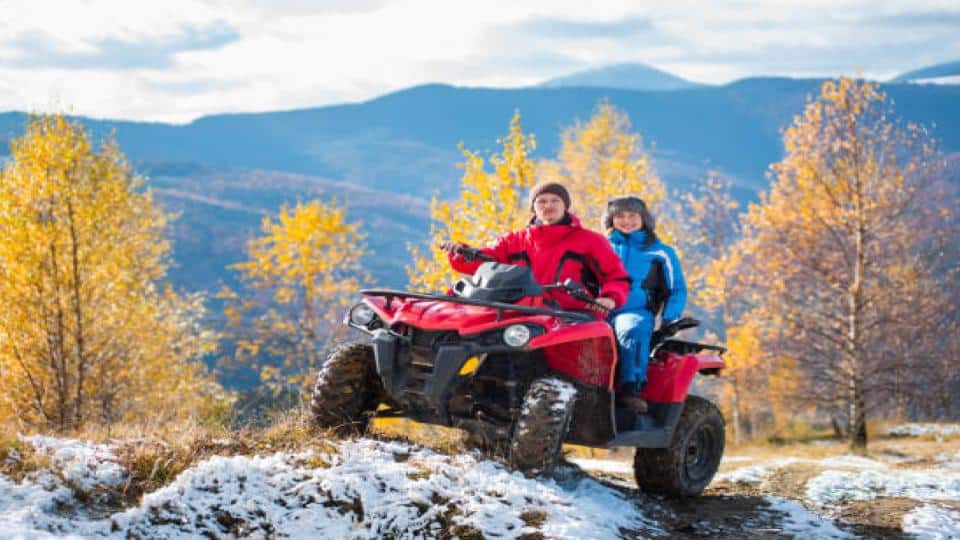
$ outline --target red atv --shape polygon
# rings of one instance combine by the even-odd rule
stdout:
[[[682,319],[654,333],[647,383],[642,394],[649,404],[648,413],[638,414],[618,406],[614,398],[617,346],[611,326],[590,313],[558,310],[550,298],[567,293],[589,304],[592,297],[575,282],[546,286],[537,283],[528,267],[486,262],[472,276],[461,279],[447,295],[422,294],[389,290],[364,290],[362,301],[350,308],[347,323],[371,336],[367,341],[340,346],[327,359],[319,371],[311,404],[315,424],[323,428],[365,430],[372,416],[403,416],[422,422],[462,428],[489,447],[504,449],[510,465],[530,473],[548,473],[560,458],[562,442],[594,447],[636,447],[634,467],[637,484],[646,491],[683,496],[697,495],[707,486],[718,468],[724,448],[724,419],[715,405],[705,399],[686,394],[696,373],[714,375],[724,368],[722,347],[669,338],[677,331],[698,325],[694,319]],[[485,257],[477,250],[468,250],[470,257]]]

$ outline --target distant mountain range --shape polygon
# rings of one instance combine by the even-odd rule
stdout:
[[[956,61],[929,66],[901,74],[893,79],[894,82],[921,81],[937,82],[939,80],[952,83],[960,83],[960,61]]]
[[[667,91],[694,88],[702,85],[688,81],[679,77],[647,65],[638,63],[623,63],[585,70],[568,75],[547,80],[538,86],[547,88],[570,87],[592,87],[615,88],[629,90]]]
[[[428,230],[428,200],[434,193],[449,197],[457,192],[460,176],[458,143],[482,152],[495,151],[515,109],[521,112],[524,129],[537,135],[537,157],[553,157],[558,146],[560,130],[577,119],[587,119],[598,102],[606,99],[629,114],[634,126],[653,149],[654,165],[671,189],[682,189],[714,167],[734,179],[739,199],[752,200],[767,184],[765,170],[782,156],[781,131],[803,107],[807,97],[816,94],[822,81],[756,77],[721,86],[701,86],[671,91],[629,90],[588,87],[541,87],[521,89],[485,89],[430,85],[410,88],[361,103],[291,111],[207,116],[185,125],[80,119],[98,137],[114,130],[121,148],[138,169],[148,175],[161,200],[183,215],[174,228],[177,267],[172,275],[176,284],[192,289],[215,289],[218,282],[234,279],[224,266],[241,260],[244,241],[257,231],[262,214],[275,212],[282,203],[308,199],[321,194],[348,202],[352,219],[362,219],[374,253],[368,263],[380,285],[401,286],[405,283],[406,244],[425,241]],[[934,134],[948,153],[960,150],[960,85],[884,84],[883,88],[895,102],[898,114],[910,121],[936,126]],[[7,151],[6,140],[21,134],[26,114],[16,112],[0,114],[0,160]]]

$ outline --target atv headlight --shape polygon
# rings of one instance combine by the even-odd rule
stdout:
[[[352,307],[349,314],[349,318],[352,323],[362,326],[366,326],[373,321],[376,316],[374,310],[365,303],[361,302]]]
[[[506,344],[512,347],[521,347],[527,344],[530,340],[531,336],[531,332],[530,328],[522,324],[516,324],[507,327],[503,333],[503,339]]]

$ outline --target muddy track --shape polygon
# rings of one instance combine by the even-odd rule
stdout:
[[[792,465],[785,468],[759,486],[755,486],[723,482],[710,486],[700,497],[680,499],[647,495],[637,489],[632,479],[614,474],[584,472],[608,487],[616,490],[635,502],[643,514],[659,523],[672,539],[765,539],[798,538],[797,533],[784,525],[790,514],[771,502],[770,495],[801,505],[796,494],[801,493],[806,480],[818,472],[819,468],[802,465]],[[863,538],[892,539],[911,538],[902,532],[900,524],[903,515],[921,503],[908,499],[889,499],[889,504],[877,505],[876,501],[858,501],[842,506],[842,511],[831,516],[811,517],[832,524],[841,531]]]

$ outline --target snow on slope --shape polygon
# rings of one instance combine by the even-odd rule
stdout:
[[[942,423],[908,423],[888,428],[885,433],[892,436],[912,436],[914,437],[927,435],[942,436],[947,436],[960,435],[960,424]]]
[[[854,536],[840,529],[834,524],[808,509],[798,502],[791,500],[768,495],[763,498],[770,504],[769,510],[783,514],[782,522],[783,532],[793,535],[798,538],[839,539],[855,538]]]
[[[571,475],[565,479],[530,479],[472,455],[450,457],[401,443],[361,440],[336,443],[337,452],[213,457],[185,471],[171,484],[145,496],[139,506],[101,518],[86,512],[62,478],[77,474],[67,456],[79,457],[86,471],[94,472],[80,478],[99,478],[96,471],[112,470],[110,465],[99,467],[86,458],[97,455],[109,464],[112,454],[95,445],[47,438],[30,440],[41,450],[65,457],[59,477],[48,472],[31,474],[18,485],[0,476],[0,537],[109,537],[148,536],[152,538],[246,535],[303,538],[419,538],[436,536],[441,530],[478,531],[486,537],[512,538],[536,532],[550,538],[620,538],[624,529],[654,534],[664,532],[619,492],[588,478]]]
[[[869,500],[880,497],[902,497],[920,500],[960,500],[960,473],[948,473],[938,469],[931,470],[861,471],[856,472],[826,471],[807,482],[806,493],[807,499],[821,504],[825,504],[846,500]]]
[[[766,495],[772,509],[784,512],[784,531],[803,536],[802,530],[811,531],[818,527],[816,537],[847,538],[847,533],[836,528],[828,521],[823,521],[819,514],[830,515],[844,502],[871,500],[882,498],[904,498],[918,501],[918,506],[903,516],[902,530],[919,538],[934,540],[960,538],[960,513],[935,503],[939,501],[960,501],[960,474],[954,466],[960,455],[942,453],[933,460],[946,466],[926,469],[901,469],[884,462],[852,455],[837,456],[821,459],[797,458],[782,458],[742,467],[717,475],[714,480],[751,485],[759,485],[776,473],[778,469],[794,464],[813,464],[825,470],[807,480],[802,495],[805,504]],[[904,428],[905,433],[927,434],[943,433],[942,429],[932,430],[926,427],[917,427]]]
[[[960,512],[954,511],[932,504],[927,504],[916,508],[903,517],[903,531],[925,540],[944,540],[960,538]]]

